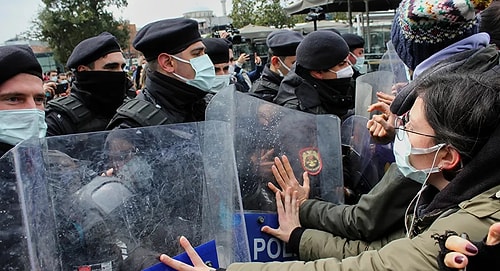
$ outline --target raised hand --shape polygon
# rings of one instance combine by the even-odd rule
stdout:
[[[279,192],[282,198],[284,199],[284,195],[283,191],[286,191],[287,188],[291,188],[293,191],[297,191],[297,200],[300,206],[307,198],[308,200],[310,189],[310,180],[307,172],[303,172],[303,185],[301,185],[295,176],[292,168],[288,159],[286,155],[282,155],[282,161],[277,157],[274,158],[274,164],[272,167],[272,171],[274,176],[276,180],[282,191],[280,189],[270,182],[268,183],[268,187],[275,193]]]
[[[183,235],[179,241],[181,245],[184,249],[189,257],[194,266],[191,266],[187,264],[174,259],[164,254],[160,255],[160,261],[167,265],[176,270],[183,271],[205,271],[216,270],[213,268],[211,268],[206,265],[187,239]]]
[[[368,109],[369,112],[376,111],[383,112],[379,115],[374,115],[367,123],[367,129],[369,129],[370,134],[375,142],[382,144],[386,144],[393,141],[395,134],[395,130],[394,123],[396,116],[392,114],[390,110],[389,105],[384,102],[377,102],[377,103],[370,105]]]
[[[298,192],[293,190],[289,186],[284,192],[284,201],[282,202],[281,196],[281,192],[276,192],[276,201],[278,217],[279,224],[279,228],[275,229],[268,226],[265,226],[260,229],[264,232],[274,236],[285,242],[288,242],[291,234],[294,229],[301,226],[299,216],[299,204],[297,201],[297,196]]]

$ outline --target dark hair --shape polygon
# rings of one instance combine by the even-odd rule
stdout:
[[[435,133],[437,143],[446,143],[456,148],[461,155],[462,163],[466,164],[474,157],[495,130],[500,121],[500,78],[498,74],[492,77],[468,72],[461,73],[434,73],[422,78],[416,86],[417,95],[424,100],[424,110],[427,120]]]
[[[491,41],[490,43],[495,43],[499,49],[500,47],[500,1],[495,1],[491,3],[489,7],[484,10],[480,13],[480,18],[479,31],[488,33],[490,35]]]

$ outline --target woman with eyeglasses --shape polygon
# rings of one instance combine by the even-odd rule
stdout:
[[[373,242],[352,240],[344,247],[332,246],[336,237],[326,232],[301,228],[298,216],[298,193],[289,188],[284,191],[284,202],[279,192],[276,193],[280,226],[279,230],[264,227],[263,231],[271,233],[290,243],[288,247],[295,247],[294,240],[298,234],[298,254],[301,261],[329,257],[333,258],[305,262],[299,261],[280,263],[237,263],[229,265],[228,270],[435,270],[439,268],[436,257],[441,249],[435,237],[448,231],[467,232],[471,240],[479,240],[493,223],[500,221],[500,172],[495,165],[500,159],[500,65],[483,75],[466,73],[434,73],[412,83],[417,95],[417,99],[409,112],[397,122],[395,149],[396,163],[403,174],[421,183],[421,188],[407,210],[406,238],[394,233]],[[181,237],[181,244],[188,252],[195,266],[189,266],[173,260],[165,255],[159,259],[176,270],[210,270],[197,256],[186,239]]]

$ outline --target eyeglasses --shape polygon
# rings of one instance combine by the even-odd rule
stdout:
[[[436,138],[436,136],[422,133],[406,129],[406,125],[408,124],[410,117],[409,110],[408,112],[404,114],[401,116],[397,116],[395,120],[395,124],[394,125],[395,129],[400,130],[396,132],[396,136],[398,140],[403,140],[403,132],[407,132],[420,135],[423,136],[429,137]]]

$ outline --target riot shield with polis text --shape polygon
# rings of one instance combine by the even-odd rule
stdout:
[[[249,237],[249,242],[252,261],[275,261],[292,259],[293,255],[287,253],[283,243],[260,231],[261,226],[268,225],[277,228],[277,222],[275,196],[267,185],[269,181],[279,187],[275,180],[271,170],[275,157],[287,156],[291,164],[295,176],[302,182],[302,173],[306,170],[311,180],[311,189],[310,198],[317,198],[336,203],[343,203],[343,182],[340,137],[340,119],[333,115],[314,115],[283,107],[227,88],[221,91],[213,97],[206,111],[206,120],[218,120],[230,123],[234,139],[234,146],[246,224]]]
[[[22,142],[4,157],[1,165],[9,166],[15,192],[20,220],[16,232],[22,240],[11,252],[27,262],[20,270],[142,270],[158,263],[157,257],[161,252],[173,256],[184,252],[178,243],[179,236],[186,236],[195,246],[215,240],[217,262],[211,262],[216,266],[225,266],[234,261],[249,261],[249,252],[237,183],[236,167],[229,124],[218,121],[204,122],[147,127],[86,134],[88,147],[81,152],[93,152],[84,159],[76,159],[61,150],[73,140],[72,135],[60,136]],[[8,189],[2,186],[2,201],[7,198]]]

